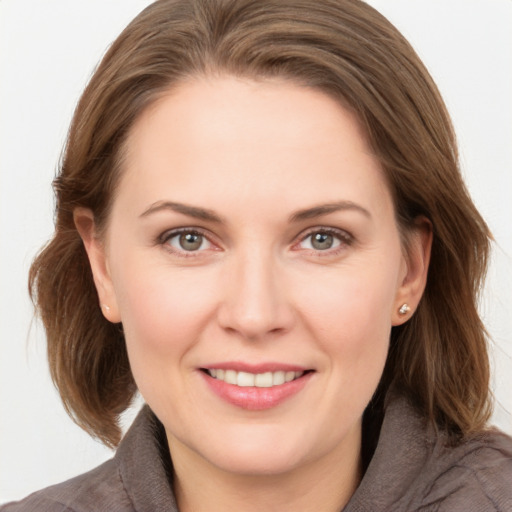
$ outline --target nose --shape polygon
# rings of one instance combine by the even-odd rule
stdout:
[[[221,327],[226,331],[248,340],[261,340],[291,331],[295,318],[294,309],[287,297],[288,292],[282,270],[273,257],[254,253],[241,258],[235,258],[224,276],[226,280],[223,284],[222,301],[218,311],[218,320]]]

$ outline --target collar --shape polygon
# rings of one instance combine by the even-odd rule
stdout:
[[[422,471],[435,443],[435,436],[426,426],[425,421],[414,409],[405,398],[394,396],[387,403],[377,446],[361,482],[343,512],[366,512],[370,510],[389,510],[399,499],[407,494]],[[172,488],[172,479],[169,461],[164,460],[168,457],[168,450],[162,425],[146,404],[141,410],[117,450],[116,457],[124,487],[136,511],[152,511],[179,512]]]
[[[125,489],[133,505],[135,510],[142,512],[148,511],[179,512],[166,468],[169,464],[162,458],[169,456],[163,427],[149,407],[145,405],[139,413],[119,446],[115,457],[117,461],[121,478]]]

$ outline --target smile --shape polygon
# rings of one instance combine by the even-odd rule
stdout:
[[[257,374],[242,371],[218,369],[207,369],[207,373],[212,377],[223,382],[240,387],[249,387],[268,388],[288,383],[303,376],[305,371],[281,371],[258,373]]]
[[[308,384],[316,371],[311,369],[303,369],[286,365],[267,363],[256,367],[241,363],[223,363],[221,368],[216,367],[204,368],[199,372],[208,388],[216,395],[224,401],[235,407],[252,411],[260,411],[272,408],[300,393]]]

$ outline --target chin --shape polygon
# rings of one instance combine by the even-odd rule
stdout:
[[[300,465],[300,458],[296,454],[289,454],[281,452],[278,446],[271,450],[248,450],[246,447],[243,451],[235,450],[229,454],[225,453],[216,457],[212,457],[210,463],[226,472],[236,474],[242,476],[276,476],[291,472]]]
[[[207,446],[203,445],[203,449],[196,447],[196,453],[209,461],[213,465],[224,471],[241,475],[263,476],[280,475],[291,471],[313,459],[328,451],[328,447],[322,446],[313,446],[304,440],[310,437],[300,432],[290,435],[289,429],[273,426],[264,426],[260,424],[245,428],[225,432],[221,439],[211,439]]]

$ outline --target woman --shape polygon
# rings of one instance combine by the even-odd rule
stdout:
[[[507,436],[484,429],[489,413],[488,368],[483,327],[476,309],[476,298],[485,270],[489,244],[489,231],[468,196],[460,176],[451,125],[434,83],[408,44],[386,20],[362,2],[158,1],[137,17],[112,46],[85,91],[76,112],[58,180],[56,235],[35,261],[31,273],[32,290],[47,331],[52,374],[67,408],[82,427],[112,447],[120,443],[118,419],[138,389],[148,404],[121,443],[115,458],[92,472],[8,506],[4,510],[195,510],[256,509],[304,510],[506,510],[511,508],[512,447]]]

